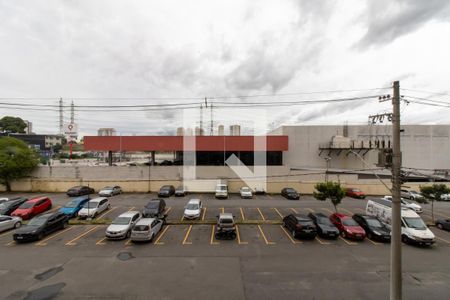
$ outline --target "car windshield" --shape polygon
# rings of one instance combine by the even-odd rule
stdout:
[[[186,207],[186,209],[191,210],[197,210],[199,207],[199,205],[195,203],[188,203]]]
[[[26,202],[22,204],[22,206],[21,204],[19,208],[21,209],[25,209],[32,208],[34,205],[34,203]]]
[[[104,187],[103,190],[113,190],[113,187],[107,186],[108,187]]]
[[[221,191],[225,191],[226,190],[226,186],[222,185],[217,187],[219,188],[218,189]]]
[[[251,190],[251,189],[247,187],[243,187],[241,190],[244,192],[250,192]]]
[[[403,218],[404,221],[408,227],[416,229],[423,230],[427,228],[423,221],[420,217],[412,217],[410,218]]]
[[[170,190],[170,186],[164,186],[160,188],[162,189],[160,190]]]
[[[297,192],[293,189],[286,189],[286,192],[289,193],[294,193]]]
[[[88,202],[82,207],[87,208],[97,208],[98,204],[97,202]]]
[[[117,225],[126,225],[130,223],[131,218],[129,217],[117,217],[112,223],[112,224]]]
[[[312,225],[314,224],[310,221],[306,220],[299,220],[299,223],[304,226],[307,225]]]
[[[39,217],[35,218],[34,218],[29,221],[28,225],[31,226],[40,226],[44,224],[47,220],[47,218]]]
[[[365,220],[367,221],[369,227],[382,228],[383,226],[380,221],[376,219],[369,218]]]
[[[74,208],[78,206],[79,201],[74,200],[70,202],[65,205],[66,208]]]
[[[149,230],[149,226],[147,225],[136,225],[133,229],[133,231],[147,231]]]
[[[145,208],[152,209],[157,209],[159,205],[159,202],[150,202],[146,204]]]
[[[416,191],[409,191],[409,193],[417,195],[418,195],[420,194]]]
[[[229,218],[222,218],[220,221],[220,223],[225,223],[229,224],[233,223],[233,220]]]
[[[345,218],[347,219],[343,219],[343,225],[348,226],[359,226],[354,220],[350,218]]]
[[[353,192],[362,192],[358,189],[352,189]]]
[[[323,217],[320,218],[319,219],[318,217],[317,222],[320,224],[332,226],[332,225],[331,221],[327,218]]]

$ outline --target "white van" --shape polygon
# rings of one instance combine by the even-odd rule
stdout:
[[[218,198],[228,198],[228,188],[227,184],[217,184],[216,186],[215,193],[215,197]]]
[[[403,207],[401,209],[401,229],[402,241],[406,243],[408,242],[427,245],[432,245],[435,241],[435,237],[417,213],[410,209]],[[382,200],[368,200],[366,207],[366,214],[377,217],[383,222],[390,226],[391,226],[391,209],[392,201]]]

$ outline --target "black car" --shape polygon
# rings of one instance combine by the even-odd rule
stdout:
[[[295,189],[291,188],[283,188],[281,192],[281,195],[286,198],[292,200],[298,200],[300,199],[300,195]]]
[[[162,218],[164,215],[166,204],[164,200],[162,199],[152,199],[145,205],[142,213],[143,217],[155,217]]]
[[[294,238],[298,237],[301,238],[308,238],[313,239],[317,236],[317,231],[316,227],[313,222],[308,216],[304,215],[291,214],[283,217],[283,224],[291,233]]]
[[[159,191],[158,194],[159,197],[169,197],[175,194],[175,190],[174,186],[170,185],[164,185],[166,186],[162,186]]]
[[[39,240],[43,238],[47,235],[57,230],[64,229],[68,224],[68,219],[70,218],[63,213],[59,212],[54,212],[37,216],[30,220],[28,224],[21,227],[14,232],[13,239],[17,242],[23,242],[34,241]]]
[[[445,230],[450,231],[450,219],[437,219],[435,223],[438,228],[442,230]]]
[[[22,197],[16,197],[18,198],[14,198],[10,199],[7,201],[0,204],[0,215],[9,215],[21,205],[25,202],[28,201],[28,198]]]
[[[76,186],[69,189],[66,194],[70,197],[78,196],[87,195],[95,193],[95,191],[94,189],[87,186]]]
[[[340,233],[338,229],[336,227],[329,219],[325,214],[321,213],[310,213],[309,212],[308,217],[312,219],[317,228],[317,232],[319,236],[327,238],[332,238],[337,239]]]
[[[377,218],[373,216],[366,215],[360,214],[355,214],[351,217],[366,231],[366,236],[370,239],[377,240],[383,242],[390,242],[391,238],[390,232],[389,228],[385,225]]]

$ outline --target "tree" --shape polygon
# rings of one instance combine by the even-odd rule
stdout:
[[[434,217],[434,201],[436,200],[440,200],[442,195],[450,193],[450,189],[444,184],[434,184],[430,186],[420,186],[420,190],[422,195],[428,200],[431,201],[431,210],[432,220],[433,224],[435,222]]]
[[[322,183],[317,183],[315,186],[316,191],[314,191],[313,195],[317,200],[324,201],[327,199],[330,199],[334,207],[336,212],[337,212],[337,205],[339,205],[341,201],[345,196],[345,191],[338,182],[320,182]]]
[[[10,137],[0,137],[0,183],[6,186],[7,191],[11,191],[11,181],[25,177],[39,164],[39,156],[36,151],[29,148],[23,141]]]
[[[21,118],[18,117],[6,116],[1,119],[0,120],[0,128],[4,131],[6,131],[14,133],[25,133],[24,129],[28,126],[27,125]]]

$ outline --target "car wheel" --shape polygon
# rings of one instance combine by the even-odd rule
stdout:
[[[16,229],[20,227],[21,226],[21,222],[17,222],[14,224],[14,228]]]
[[[369,233],[367,234],[367,238],[372,240],[372,235],[373,234]]]
[[[92,218],[94,218],[94,220],[97,216],[97,212],[96,214],[95,212]]]
[[[346,234],[344,230],[343,232],[342,230],[341,235],[343,238],[346,238]]]
[[[406,235],[402,235],[401,239],[403,243],[408,243],[408,239]]]
[[[110,204],[108,204],[107,209],[110,209]]]
[[[154,237],[154,233],[153,232],[149,241],[152,242],[153,242]]]
[[[68,224],[68,223],[66,220],[64,223],[63,221],[62,228],[63,229],[67,228]]]
[[[292,237],[295,238],[296,237],[296,233],[294,229],[292,232]]]
[[[130,238],[131,234],[131,231],[128,231],[126,235],[126,238]]]
[[[44,234],[43,233],[39,233],[38,238],[38,240],[42,240],[44,238]]]
[[[439,229],[443,230],[441,229],[443,229],[443,225],[439,223],[436,225]]]

